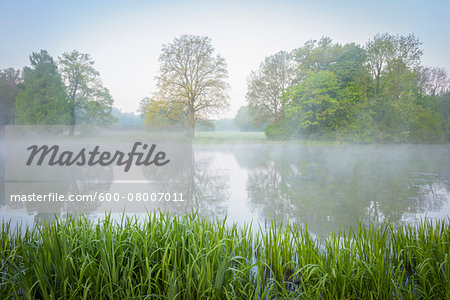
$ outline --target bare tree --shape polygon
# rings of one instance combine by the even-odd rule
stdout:
[[[450,90],[450,79],[445,69],[437,67],[425,67],[420,70],[419,83],[424,93],[433,96],[440,96],[444,94]]]
[[[163,45],[161,54],[159,58],[160,65],[159,76],[156,77],[157,81],[157,92],[155,96],[156,99],[166,102],[168,107],[172,109],[180,109],[185,116],[189,136],[193,138],[194,132],[195,124],[221,111],[229,106],[228,99],[228,90],[229,86],[225,81],[228,75],[225,60],[219,55],[213,56],[214,49],[211,44],[211,39],[203,36],[187,35],[182,35],[169,44]]]
[[[277,121],[284,117],[282,95],[285,89],[290,86],[294,77],[294,68],[289,54],[283,50],[271,56],[267,57],[260,65],[258,71],[251,72],[247,80],[248,84],[247,100],[250,109],[257,112],[258,115],[263,118],[270,117]]]

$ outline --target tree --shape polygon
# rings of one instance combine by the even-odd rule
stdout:
[[[67,98],[62,80],[52,57],[44,49],[38,53],[33,53],[30,57],[31,67],[25,67],[23,73],[23,89],[20,90],[17,97],[16,110],[17,117],[16,124],[46,125],[67,124],[70,114],[67,104]]]
[[[377,95],[381,94],[382,80],[384,76],[388,94],[392,97],[395,103],[399,100],[402,89],[408,91],[411,87],[411,82],[415,80],[415,75],[419,69],[421,56],[423,53],[420,48],[421,42],[412,34],[406,36],[392,35],[386,34],[378,34],[366,44],[367,56],[367,63],[371,71],[376,83],[375,94]]]
[[[247,106],[241,106],[238,111],[234,119],[234,124],[238,127],[240,131],[252,131],[263,130],[265,126],[266,124],[267,126],[267,120],[266,120],[265,124],[260,125],[260,122],[255,120],[255,112],[254,112]]]
[[[394,37],[386,33],[384,34],[376,34],[373,39],[374,40],[370,40],[366,43],[367,59],[367,63],[371,71],[372,75],[376,82],[375,93],[377,96],[380,92],[381,86],[381,80],[382,72],[394,55]]]
[[[73,125],[78,124],[92,124],[105,125],[113,123],[115,119],[112,115],[112,111],[113,99],[108,89],[103,86],[99,76],[99,72],[93,67],[94,62],[88,54],[84,54],[75,50],[70,53],[64,53],[59,59],[59,67],[63,80],[68,99],[68,105],[70,112],[69,126],[71,124],[71,134],[73,134]]]
[[[412,34],[406,36],[396,36],[393,38],[394,42],[394,51],[392,59],[388,63],[387,68],[390,74],[391,81],[394,87],[394,100],[396,104],[400,97],[400,89],[402,85],[402,78],[407,82],[418,72],[420,64],[420,59],[423,53],[423,52],[419,47],[422,43]]]
[[[339,85],[336,75],[330,71],[323,71],[309,76],[298,85],[289,90],[286,94],[286,98],[290,99],[287,111],[287,116],[296,119],[300,130],[306,134],[320,134],[326,131],[336,130],[338,121],[335,117],[336,111],[341,107],[338,98]]]
[[[188,35],[183,35],[174,39],[172,43],[167,44],[162,46],[162,52],[159,58],[160,65],[159,76],[157,76],[157,91],[154,97],[156,101],[163,101],[165,107],[170,110],[175,109],[181,109],[188,131],[188,136],[193,137],[195,133],[195,124],[200,121],[208,119],[208,117],[221,111],[229,106],[228,99],[228,85],[225,81],[228,75],[225,60],[219,55],[213,56],[214,48],[212,47],[210,38],[202,36]]]
[[[140,110],[144,117],[144,124],[150,129],[156,130],[158,131],[163,130],[167,130],[176,129],[185,125],[185,118],[184,107],[182,102],[170,102],[161,100],[157,100],[149,98],[144,98],[141,102],[140,106]]]
[[[248,91],[246,95],[249,109],[255,111],[260,120],[266,121],[269,118],[276,122],[284,118],[284,103],[281,101],[283,92],[291,85],[294,77],[294,70],[290,56],[286,51],[281,51],[271,56],[267,57],[260,65],[258,71],[251,72],[248,78]]]
[[[437,96],[443,96],[446,92],[450,91],[450,79],[445,69],[437,67],[425,67],[421,68],[419,78],[419,83],[424,94],[432,96],[432,97]]]
[[[321,71],[328,70],[335,64],[341,47],[338,43],[333,45],[331,38],[322,36],[320,40],[310,40],[304,43],[304,45],[292,51],[291,55],[296,63],[296,82],[298,83],[305,79],[306,76],[313,73],[317,73]]]
[[[114,125],[117,125],[119,129],[126,128],[140,128],[144,125],[143,118],[139,115],[136,114],[132,112],[123,112],[117,108],[113,107],[112,112],[113,116],[117,119],[117,123]]]
[[[18,86],[22,79],[20,70],[16,70],[12,68],[8,68],[6,69],[0,70],[0,128],[7,124],[14,124],[15,120],[16,110],[16,98],[19,91],[19,87]]]

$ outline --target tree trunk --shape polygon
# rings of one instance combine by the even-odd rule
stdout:
[[[397,104],[399,97],[399,93],[400,77],[400,69],[397,74],[397,83],[396,90],[395,99],[395,103]]]
[[[195,123],[191,123],[193,124],[190,124],[189,132],[189,136],[190,138],[194,138],[195,136]]]
[[[75,105],[72,105],[70,108],[70,115],[69,126],[69,136],[73,136],[74,135],[75,119]]]
[[[367,100],[367,76],[365,76],[364,87],[364,99]]]
[[[188,135],[190,138],[194,138],[195,134],[195,120],[194,111],[191,109],[190,108],[188,119],[188,127],[189,125],[188,131]]]
[[[380,94],[379,93],[380,78],[380,75],[379,75],[377,76],[376,77],[376,95]]]
[[[71,136],[75,135],[74,134],[75,120],[76,122],[75,115],[75,99],[78,86],[78,79],[75,83],[74,88],[72,92],[72,94],[70,98],[71,99],[70,108],[69,134]]]

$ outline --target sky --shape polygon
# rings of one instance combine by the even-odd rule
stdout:
[[[163,45],[172,42],[174,38],[184,34],[206,35],[211,38],[216,53],[224,57],[228,66],[230,90],[230,110],[216,117],[233,117],[241,105],[245,105],[245,96],[247,89],[247,77],[252,70],[257,70],[264,58],[282,50],[289,51],[301,46],[308,40],[327,36],[342,44],[352,42],[363,45],[377,33],[385,33],[405,35],[413,33],[421,40],[424,53],[422,63],[427,66],[438,66],[450,71],[450,1],[379,0],[375,1],[245,1],[170,1],[91,1],[0,0],[0,69],[9,67],[20,68],[29,65],[29,54],[45,49],[55,58],[75,49],[90,55],[95,62],[94,66],[100,73],[104,86],[109,89],[115,101],[114,106],[125,112],[136,112],[141,99],[151,95],[155,90],[155,81],[159,68],[158,58]]]

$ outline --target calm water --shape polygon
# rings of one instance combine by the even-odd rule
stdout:
[[[272,218],[279,221],[303,224],[307,223],[310,230],[318,235],[342,228],[346,229],[355,225],[358,219],[365,224],[369,219],[378,222],[388,220],[395,222],[409,222],[422,217],[444,219],[450,217],[450,147],[446,145],[367,145],[305,146],[290,144],[244,144],[224,145],[193,145],[190,171],[192,175],[191,198],[184,205],[205,215],[223,217],[227,214],[229,222],[263,222]],[[0,184],[1,202],[0,218],[18,221],[34,222],[47,217],[29,208],[27,213],[12,213],[5,208],[4,184]],[[114,171],[110,174],[93,174],[90,180],[97,180],[94,176],[101,176],[113,182]],[[102,185],[93,187],[114,190],[114,183]],[[4,181],[3,159],[1,164],[0,181]]]

